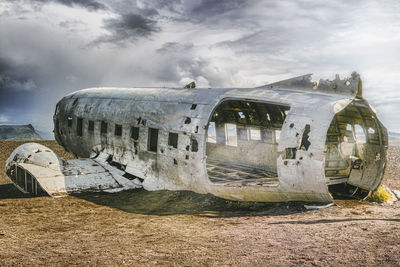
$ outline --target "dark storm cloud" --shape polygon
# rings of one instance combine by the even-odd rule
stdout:
[[[13,123],[14,118],[18,116],[23,116],[21,111],[33,106],[31,100],[34,96],[37,88],[36,83],[26,74],[30,72],[27,67],[17,66],[12,62],[0,56],[0,123]]]
[[[246,1],[244,0],[221,0],[217,1],[213,0],[202,0],[204,1],[199,1],[197,5],[196,5],[191,9],[189,19],[194,18],[200,20],[205,20],[210,17],[219,16],[227,12],[234,10],[239,10],[245,5]]]
[[[136,40],[141,37],[148,37],[152,34],[156,32],[160,31],[160,29],[157,25],[156,21],[145,17],[139,14],[131,13],[121,15],[119,19],[108,19],[104,21],[104,27],[112,34],[105,36],[101,37],[94,42],[97,43],[106,43],[121,44],[126,41],[132,41]]]
[[[72,7],[77,6],[83,7],[88,9],[91,10],[107,9],[105,5],[99,2],[92,0],[29,0],[33,2],[45,3],[54,2],[62,4],[68,6]]]
[[[28,75],[33,71],[27,66],[18,66],[14,64],[10,61],[0,57],[0,89],[3,94],[7,91],[29,91],[37,89],[37,86],[33,79]]]
[[[182,4],[183,1],[181,0],[148,0],[150,1],[146,1],[146,4],[153,6],[154,8],[161,9],[176,10],[176,7],[181,4]]]
[[[147,14],[142,12],[145,10],[151,10],[156,11],[158,15],[160,10],[160,12],[166,11],[170,12],[172,16],[177,15],[181,12],[184,6],[181,0],[149,0],[140,2],[140,7],[138,7],[137,2],[128,0],[118,1],[112,4],[113,8],[119,13],[123,13],[129,10],[135,9],[135,12],[145,15]]]
[[[399,104],[389,99],[399,99],[397,76],[400,61],[398,56],[400,7],[396,0],[375,1],[367,0],[362,2],[339,0],[332,1],[298,0],[267,1],[261,0],[248,1],[240,0],[80,0],[12,0],[5,5],[0,1],[0,44],[0,82],[0,116],[14,120],[19,108],[25,114],[36,114],[26,118],[24,123],[43,124],[42,129],[52,128],[51,114],[58,99],[68,93],[81,88],[97,86],[181,86],[193,80],[201,87],[251,87],[313,71],[320,78],[333,78],[335,73],[348,74],[358,69],[365,78],[365,92],[377,92],[366,97],[387,114],[393,114]],[[400,131],[400,124],[388,119],[394,129]],[[34,108],[28,108],[35,95],[38,103]],[[387,85],[381,84],[381,76],[386,74]],[[59,3],[48,8],[41,8],[49,3]],[[369,90],[367,85],[374,81],[374,89]],[[37,117],[36,123],[30,120]],[[23,13],[25,20],[20,19]],[[389,98],[385,94],[393,94]]]
[[[149,0],[142,3],[148,8],[157,10],[161,13],[168,12],[164,15],[168,18],[177,21],[191,21],[195,23],[201,23],[205,21],[222,15],[233,10],[240,11],[240,8],[244,7],[247,1],[243,0],[201,0],[197,1],[179,0]]]

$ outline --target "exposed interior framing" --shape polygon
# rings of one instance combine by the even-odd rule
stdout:
[[[7,174],[14,183],[22,192],[27,193],[38,196],[47,195],[47,194],[42,188],[33,175],[27,171],[23,168],[14,164],[13,164],[9,170],[8,168]]]
[[[207,171],[208,177],[212,183],[220,185],[252,185],[275,186],[279,184],[277,172],[277,159],[279,155],[277,151],[281,129],[290,106],[245,100],[225,100],[215,109],[208,124],[206,149],[207,161]]]
[[[355,100],[350,105],[340,112],[336,114],[331,123],[327,133],[325,148],[325,174],[330,192],[334,197],[347,196],[363,198],[368,195],[369,191],[374,189],[379,185],[385,164],[387,141],[385,138],[385,130],[376,118],[375,114],[363,100]]]

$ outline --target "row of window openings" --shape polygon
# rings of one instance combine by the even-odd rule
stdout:
[[[148,143],[148,150],[153,152],[157,152],[158,136],[158,129],[153,128],[149,128]],[[168,145],[174,148],[178,148],[178,133],[172,133],[170,132],[168,136]],[[139,138],[139,127],[132,126],[131,129],[130,136],[133,140],[137,141]],[[77,136],[83,136],[83,118],[77,118]],[[101,134],[106,134],[108,130],[108,123],[102,121],[101,123],[100,130]],[[114,135],[117,136],[122,136],[122,125],[115,124]],[[193,152],[197,152],[198,148],[197,140],[192,139],[191,144]],[[88,132],[94,132],[94,121],[89,120],[88,127]],[[72,118],[68,117],[68,127],[72,127]],[[185,149],[189,150],[188,147]]]
[[[225,144],[231,146],[238,146],[238,140],[243,141],[254,141],[271,143],[275,143],[279,142],[281,130],[274,130],[274,135],[272,135],[272,130],[270,136],[262,138],[261,133],[261,129],[257,127],[242,128],[238,128],[236,124],[226,123],[224,124],[225,138]],[[212,143],[217,143],[216,130],[215,122],[210,122],[208,130],[207,142]]]

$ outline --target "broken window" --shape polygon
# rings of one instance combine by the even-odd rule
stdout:
[[[277,160],[280,155],[277,149],[278,144],[275,140],[279,135],[287,113],[290,108],[286,105],[256,102],[244,100],[227,100],[219,104],[211,116],[209,126],[207,130],[206,154],[207,156],[206,162],[208,178],[215,184],[228,185],[258,185],[275,186],[279,184],[277,172]]]
[[[309,140],[309,134],[311,130],[309,124],[306,124],[302,135],[302,141],[301,139],[300,149],[307,151],[309,147],[311,144]]]
[[[168,145],[174,147],[172,148],[177,148],[178,146],[178,133],[169,133],[168,140]]]
[[[115,130],[114,132],[115,136],[122,136],[122,125],[116,124],[115,126]]]
[[[207,135],[207,142],[214,143],[216,143],[216,133],[215,122],[210,122],[208,126]]]
[[[81,118],[77,118],[77,136],[82,136],[83,134],[83,119]]]
[[[272,130],[267,128],[262,128],[261,131],[261,138],[262,142],[269,143],[274,143],[273,134]]]
[[[149,127],[148,138],[148,151],[157,152],[158,140],[158,129],[150,128]]]
[[[375,133],[375,130],[372,128],[368,128],[368,134],[372,134],[371,135]]]
[[[107,134],[107,132],[108,124],[106,122],[102,121],[101,124],[101,134]]]
[[[259,128],[250,128],[250,140],[254,140],[256,141],[261,140],[261,132]]]
[[[68,127],[72,127],[72,119],[73,121],[72,117],[68,117],[67,119],[68,121],[67,125],[68,123]]]
[[[197,152],[198,150],[198,143],[196,139],[192,137],[191,140],[191,151],[193,152]]]
[[[245,127],[237,127],[237,137],[238,141],[249,141],[248,129]]]
[[[90,120],[89,119],[88,127],[88,131],[93,132],[94,130],[94,121]]]
[[[139,138],[139,127],[136,127],[132,126],[131,129],[131,135],[130,135],[133,140],[137,141]]]
[[[274,131],[275,135],[275,143],[279,143],[280,139],[281,130],[276,130]]]
[[[235,124],[233,124],[227,123],[226,125],[225,123],[226,139],[226,144],[232,146],[237,146],[237,129]]]
[[[357,143],[364,143],[366,142],[366,138],[364,130],[359,124],[355,124],[357,125],[354,125],[354,130]]]

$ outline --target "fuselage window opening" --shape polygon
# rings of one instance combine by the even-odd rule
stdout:
[[[148,151],[155,152],[157,152],[158,144],[158,131],[160,130],[153,128],[149,128],[148,133]]]
[[[93,132],[94,130],[94,121],[90,120],[89,119],[88,126],[88,130],[89,132]]]
[[[208,127],[207,133],[208,132],[207,138],[207,142],[214,143],[216,143],[216,131],[215,122],[209,122]]]
[[[363,127],[362,128],[359,124],[355,124],[354,127],[354,131],[357,142],[358,143],[366,143],[366,137]]]
[[[193,137],[191,139],[191,151],[193,152],[197,152],[198,150],[198,144],[197,140]]]
[[[168,140],[168,145],[174,147],[172,148],[177,148],[178,146],[178,133],[169,133]]]
[[[239,142],[242,141],[249,141],[248,127],[247,129],[246,126],[239,125],[237,128],[237,139]]]
[[[275,130],[274,133],[274,143],[277,143],[278,144],[280,140],[281,130]]]
[[[250,140],[257,141],[261,141],[261,132],[259,128],[255,128],[253,127],[249,129],[250,133]]]
[[[77,118],[77,136],[82,136],[83,134],[83,118]]]
[[[68,127],[72,127],[72,121],[73,121],[72,117],[68,117],[67,119],[68,123],[67,121]]]
[[[132,126],[131,129],[131,135],[130,135],[133,140],[137,141],[139,138],[139,127],[136,127]]]
[[[207,157],[206,163],[208,176],[211,182],[215,184],[228,185],[238,185],[242,186],[251,185],[276,186],[279,184],[277,172],[278,147],[279,135],[286,117],[287,111],[291,108],[285,105],[256,102],[244,100],[228,100],[221,103],[215,110],[211,116],[207,131],[206,153]]]
[[[101,129],[101,134],[107,134],[108,125],[107,122],[103,121],[101,123],[101,127],[100,131]]]
[[[122,126],[123,125],[115,124],[115,128],[114,135],[117,136],[122,136]]]
[[[225,126],[226,145],[233,146],[237,146],[237,129],[236,124],[228,123],[226,123]]]
[[[261,131],[261,141],[265,143],[269,143],[271,144],[276,143],[274,137],[274,130],[273,130],[266,128],[262,128]]]

